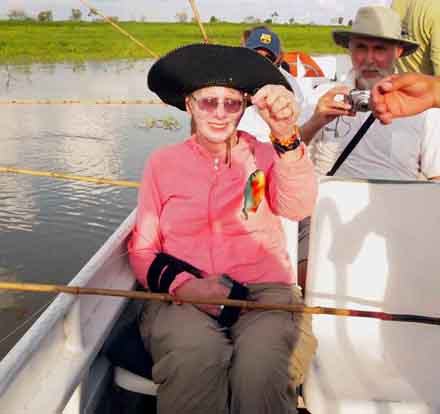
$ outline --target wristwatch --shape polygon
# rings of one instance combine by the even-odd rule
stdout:
[[[230,289],[232,289],[233,285],[233,280],[230,276],[226,274],[222,274],[219,279],[219,283]]]

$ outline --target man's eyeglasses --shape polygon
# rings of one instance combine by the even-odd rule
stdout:
[[[244,100],[238,99],[227,98],[221,101],[216,97],[208,97],[196,99],[192,94],[191,97],[197,104],[198,108],[202,111],[210,113],[214,113],[217,109],[219,104],[222,103],[225,112],[229,114],[233,114],[237,113],[242,110],[243,106]]]

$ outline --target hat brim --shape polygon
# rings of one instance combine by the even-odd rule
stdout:
[[[392,41],[398,43],[403,49],[401,57],[407,56],[413,53],[417,50],[419,46],[417,42],[412,41],[403,39],[398,39],[389,37],[385,37],[377,36],[360,32],[349,31],[341,30],[332,31],[332,35],[335,43],[342,47],[347,48],[349,47],[349,42],[350,38],[354,36],[365,37],[375,39],[379,39],[388,41]]]
[[[253,95],[262,87],[267,84],[284,85],[287,89],[292,90],[290,85],[282,74],[270,61],[253,50],[247,48],[208,44],[193,44],[176,49],[154,63],[148,74],[148,88],[157,94],[163,102],[186,111],[185,98],[196,90],[211,86],[222,86],[234,89]]]
[[[277,53],[269,47],[266,45],[258,44],[257,44],[249,46],[247,44],[245,47],[256,51],[260,50],[264,50],[268,52],[274,59],[277,59],[281,52],[280,50],[278,53]]]

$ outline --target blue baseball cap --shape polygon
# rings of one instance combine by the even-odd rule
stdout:
[[[263,28],[259,28],[251,31],[251,32],[245,44],[246,47],[252,49],[262,49],[266,50],[272,54],[273,54],[276,59],[281,53],[281,46],[279,38],[277,34],[268,29]]]

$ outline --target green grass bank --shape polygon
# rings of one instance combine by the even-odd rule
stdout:
[[[80,62],[88,60],[139,59],[149,57],[145,51],[128,38],[117,31],[107,23],[75,22],[53,22],[47,23],[0,21],[0,64],[7,64],[65,62]],[[118,24],[154,52],[161,55],[179,46],[202,41],[202,36],[196,23],[156,23],[122,22]],[[272,29],[279,34],[285,50],[300,50],[310,54],[330,54],[344,53],[344,50],[334,45],[331,36],[332,26],[286,25],[271,25]],[[244,24],[224,23],[204,24],[210,42],[238,46],[241,32],[252,26]]]

